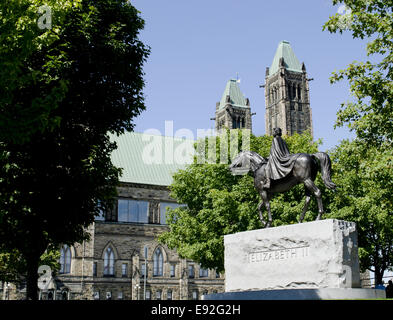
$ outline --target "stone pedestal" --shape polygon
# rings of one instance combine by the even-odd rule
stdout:
[[[360,289],[360,279],[356,223],[332,219],[311,222],[249,231],[224,236],[225,254],[225,293],[208,295],[202,298],[207,300],[236,299],[285,300],[300,299],[353,299],[382,298],[385,293],[380,290]]]
[[[225,285],[225,292],[250,290],[295,289],[334,288],[360,288],[360,276],[359,269],[356,224],[351,222],[330,219],[311,222],[243,232],[225,236],[224,240],[225,248],[225,270],[226,274]]]
[[[271,290],[249,291],[229,292],[205,295],[201,298],[204,300],[337,300],[368,299],[382,299],[386,298],[385,290],[354,288],[323,288],[321,289],[291,289]]]

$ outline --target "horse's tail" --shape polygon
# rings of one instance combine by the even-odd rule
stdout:
[[[329,155],[323,152],[319,152],[312,155],[319,160],[320,164],[320,169],[322,177],[322,179],[326,187],[330,189],[335,189],[336,185],[332,182],[331,177],[331,161]]]

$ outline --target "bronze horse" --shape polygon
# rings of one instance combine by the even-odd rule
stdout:
[[[303,183],[305,187],[306,198],[304,207],[298,222],[302,222],[309,205],[312,193],[316,197],[319,213],[316,220],[319,220],[324,212],[322,201],[321,192],[314,183],[317,173],[321,172],[323,182],[328,189],[335,189],[336,185],[331,180],[331,161],[327,153],[319,152],[311,155],[304,153],[296,154],[297,156],[292,171],[285,177],[281,179],[271,181],[271,186],[267,189],[263,187],[266,176],[265,168],[268,161],[269,160],[252,151],[241,151],[235,158],[229,167],[233,174],[244,174],[250,172],[254,178],[254,185],[263,200],[258,206],[259,215],[263,226],[268,227],[272,226],[272,219],[269,202],[274,193],[286,192],[298,184]],[[263,220],[262,208],[264,203],[268,214],[268,221]]]

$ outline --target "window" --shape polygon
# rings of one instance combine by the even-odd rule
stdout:
[[[192,298],[193,300],[197,300],[198,298],[198,291],[197,290],[193,290],[192,293]]]
[[[195,265],[189,265],[188,269],[189,271],[189,278],[193,278],[195,277],[194,266]]]
[[[167,300],[172,300],[172,291],[170,288],[167,292]]]
[[[170,277],[175,277],[175,267],[177,267],[173,264],[171,264],[170,267]]]
[[[62,292],[61,290],[60,299],[61,300],[68,300],[68,292],[67,290],[63,290]],[[99,297],[98,298],[99,300]]]
[[[161,300],[162,292],[161,290],[157,290],[156,293],[156,300]]]
[[[110,247],[108,247],[105,252],[104,259],[104,276],[113,276],[114,274],[114,253],[112,248]]]
[[[123,298],[123,292],[119,291],[121,292],[118,292],[118,300],[122,300]]]
[[[163,274],[163,256],[161,251],[158,247],[154,253],[153,260],[153,276],[162,276]]]
[[[64,274],[69,273],[70,273],[71,261],[71,250],[69,246],[64,244],[60,250],[60,273]]]
[[[169,209],[174,209],[182,205],[176,203],[170,202],[161,202],[160,205],[160,224],[166,224],[166,212],[169,206]]]
[[[118,222],[131,222],[144,223],[148,223],[148,202],[146,201],[127,200],[123,199],[118,199]]]
[[[146,267],[145,263],[142,263],[141,268],[141,277],[144,277],[145,276],[145,272],[147,277],[148,275],[146,272]]]
[[[151,294],[150,290],[146,290],[145,295],[145,300],[150,300],[151,298]]]
[[[98,221],[105,221],[105,214],[102,206],[101,201],[100,202],[99,200],[97,205],[99,209],[99,215],[95,217],[95,220]]]
[[[298,99],[301,99],[301,89],[299,85],[297,89],[298,89]]]
[[[220,274],[217,270],[216,273],[216,278],[220,278]]]
[[[97,276],[97,262],[94,262],[93,265],[93,276]]]
[[[123,263],[122,266],[122,277],[127,277],[127,267],[128,267],[127,263]]]
[[[208,277],[208,269],[203,269],[205,268],[200,267],[199,273],[199,277]]]

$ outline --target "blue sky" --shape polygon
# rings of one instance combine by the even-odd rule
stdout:
[[[340,140],[354,136],[345,128],[333,129],[340,104],[351,99],[348,84],[345,80],[332,86],[328,80],[334,70],[342,69],[355,60],[362,61],[366,60],[365,41],[356,40],[348,33],[340,35],[322,31],[323,24],[338,11],[338,6],[333,6],[330,0],[288,0],[274,1],[252,0],[166,0],[134,0],[130,2],[139,10],[146,24],[140,36],[141,40],[151,47],[151,54],[144,68],[146,85],[144,90],[147,108],[135,121],[135,131],[142,132],[152,127],[164,134],[165,120],[173,120],[175,131],[182,128],[192,129],[196,138],[196,130],[214,128],[214,121],[215,105],[220,99],[227,81],[238,74],[241,80],[240,87],[245,96],[250,99],[252,111],[257,113],[253,118],[253,133],[257,135],[265,134],[265,112],[264,91],[258,87],[264,83],[266,67],[271,65],[277,46],[281,40],[289,41],[299,61],[305,63],[309,77],[314,79],[310,84],[310,99],[313,117],[314,139],[323,138],[322,151],[333,148]]]

